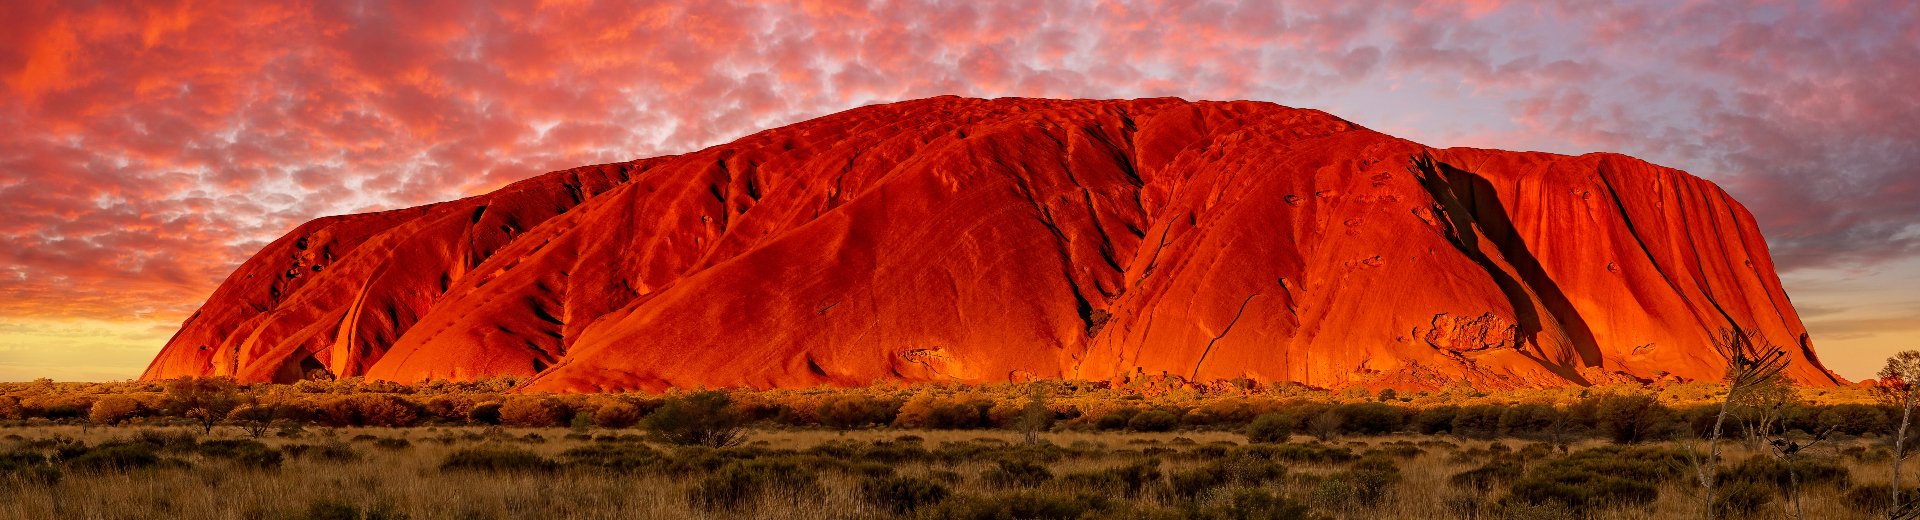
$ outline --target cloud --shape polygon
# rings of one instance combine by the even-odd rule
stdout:
[[[66,2],[22,0],[0,7],[0,208],[0,317],[181,320],[240,262],[278,234],[316,216],[408,206],[479,193],[549,170],[695,150],[752,132],[862,105],[936,95],[1078,97],[1182,96],[1192,99],[1267,99],[1401,128],[1434,145],[1478,144],[1563,151],[1620,150],[1691,169],[1720,181],[1754,210],[1785,268],[1877,261],[1920,253],[1920,88],[1920,7],[1905,2],[1798,3],[1723,0],[1686,3],[1418,1],[1360,2],[1083,1],[985,2],[914,0],[754,2],[459,1],[390,2]]]

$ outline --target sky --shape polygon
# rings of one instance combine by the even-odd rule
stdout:
[[[774,1],[608,2],[589,0],[426,1],[10,0],[0,3],[0,380],[116,380],[136,377],[172,333],[237,266],[271,240],[314,217],[405,207],[473,195],[546,171],[693,151],[754,132],[864,105],[948,94],[981,97],[1250,99],[1323,110],[1373,129],[1435,147],[1468,146],[1563,153],[1622,152],[1718,182],[1754,213],[1823,362],[1849,380],[1870,377],[1892,352],[1920,348],[1920,1],[1679,1],[1543,0],[1219,1]]]

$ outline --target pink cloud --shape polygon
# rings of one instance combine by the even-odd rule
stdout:
[[[1900,231],[1919,219],[1920,109],[1920,14],[1910,2],[1860,2],[1816,7],[1756,1],[1666,3],[1430,1],[1354,2],[1073,1],[539,2],[63,2],[27,0],[0,4],[0,202],[0,316],[126,317],[137,314],[182,317],[263,242],[314,216],[413,205],[483,192],[542,171],[692,150],[771,126],[871,103],[943,94],[980,96],[1256,98],[1309,106],[1355,91],[1380,97],[1355,107],[1358,118],[1377,104],[1420,107],[1485,101],[1501,110],[1459,127],[1441,117],[1419,131],[1448,136],[1493,124],[1474,144],[1619,150],[1682,163],[1729,186],[1759,215],[1787,267],[1889,258],[1920,253],[1920,233]]]

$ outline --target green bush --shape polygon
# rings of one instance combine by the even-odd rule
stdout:
[[[1325,464],[1350,462],[1359,458],[1350,448],[1329,446],[1316,443],[1307,444],[1268,444],[1250,445],[1238,448],[1232,451],[1231,455],[1292,462]]]
[[[1122,408],[1111,411],[1094,421],[1094,425],[1097,429],[1104,430],[1117,430],[1126,428],[1129,423],[1135,415],[1139,414],[1140,410],[1129,408]]]
[[[138,445],[112,445],[87,450],[71,458],[64,458],[63,462],[66,466],[76,469],[111,471],[124,471],[150,468],[169,463],[177,465],[185,465],[183,461],[163,459],[150,448]]]
[[[1053,475],[1045,465],[1021,459],[1003,459],[997,462],[997,466],[983,471],[980,476],[983,483],[991,486],[1002,487],[1033,487],[1052,479]]]
[[[501,410],[504,403],[496,402],[489,402],[476,405],[468,412],[467,418],[470,423],[475,424],[497,425],[501,423]]]
[[[1461,407],[1454,405],[1447,405],[1423,410],[1415,415],[1410,422],[1409,430],[1419,433],[1429,435],[1445,432],[1452,433],[1455,416],[1459,413]]]
[[[1714,510],[1728,518],[1742,518],[1754,515],[1774,498],[1773,488],[1758,483],[1746,481],[1736,481],[1720,487],[1714,502]]]
[[[453,470],[504,472],[539,472],[552,470],[556,467],[556,463],[536,453],[523,449],[491,446],[460,449],[448,455],[439,466],[442,471]]]
[[[638,406],[624,402],[613,402],[604,405],[593,411],[591,418],[593,424],[602,428],[613,429],[629,428],[638,424],[642,419],[644,414]]]
[[[1878,407],[1861,404],[1844,404],[1834,406],[1819,414],[1817,420],[1818,429],[1832,428],[1836,431],[1852,435],[1859,435],[1871,432],[1878,433],[1887,429],[1889,422],[1887,415]]]
[[[731,396],[726,391],[700,391],[683,397],[671,398],[644,420],[646,427],[667,442],[680,445],[696,445],[721,448],[737,445],[745,441],[745,435],[741,429],[743,418],[733,406]]]
[[[909,514],[920,508],[941,502],[951,495],[951,490],[946,486],[928,479],[913,477],[886,477],[861,479],[857,487],[859,495],[868,503],[899,515]]]
[[[1163,476],[1159,468],[1162,463],[1159,458],[1150,458],[1122,466],[1095,471],[1071,473],[1064,476],[1060,479],[1068,485],[1088,489],[1110,489],[1128,497],[1138,496],[1148,485],[1162,482]]]
[[[1169,478],[1170,488],[1179,497],[1194,498],[1214,488],[1234,486],[1249,487],[1284,478],[1288,469],[1269,460],[1251,457],[1245,457],[1213,462],[1201,467],[1186,471],[1173,473]]]
[[[1787,489],[1796,478],[1801,486],[1829,486],[1844,489],[1849,483],[1849,471],[1846,467],[1830,462],[1804,458],[1795,462],[1790,475],[1788,463],[1771,456],[1761,455],[1751,457],[1720,472],[1718,476],[1721,482],[1748,482],[1780,489]]]
[[[1397,431],[1404,423],[1404,415],[1395,407],[1380,402],[1370,402],[1341,405],[1334,410],[1343,417],[1342,430],[1352,433],[1370,435],[1377,435]]]
[[[1313,513],[1306,504],[1259,489],[1245,489],[1236,491],[1226,505],[1219,507],[1193,511],[1182,512],[1178,517],[1199,520],[1330,520],[1327,516]]]
[[[1576,468],[1549,467],[1536,470],[1514,484],[1510,491],[1510,498],[1531,505],[1539,505],[1549,502],[1561,503],[1579,511],[1589,511],[1596,508],[1610,506],[1643,505],[1658,499],[1658,490],[1653,484]]]
[[[1497,458],[1480,467],[1455,474],[1449,478],[1449,482],[1452,486],[1472,489],[1482,492],[1488,492],[1496,485],[1509,484],[1517,480],[1524,474],[1525,466],[1520,461],[1509,458]]]
[[[1652,395],[1613,395],[1601,399],[1595,412],[1596,425],[1607,434],[1613,442],[1620,444],[1630,444],[1652,439],[1663,430],[1673,412],[1663,405]]]
[[[1245,431],[1249,443],[1284,443],[1288,441],[1293,433],[1299,426],[1297,419],[1290,415],[1278,413],[1267,413],[1255,418]]]
[[[769,460],[756,459],[732,462],[704,478],[689,491],[689,501],[697,507],[711,511],[738,510],[750,505],[755,498],[770,492],[786,492],[797,498],[818,496],[820,492],[817,474],[794,461],[781,459]]]
[[[349,502],[325,498],[317,498],[310,501],[306,509],[299,513],[281,515],[279,520],[407,520],[411,516],[398,510],[391,504],[381,503],[363,513],[360,508]]]
[[[1163,432],[1171,430],[1179,424],[1179,418],[1170,412],[1159,410],[1149,410],[1133,416],[1127,423],[1128,428],[1136,431],[1147,432]]]
[[[1522,404],[1508,408],[1502,412],[1498,423],[1501,430],[1517,436],[1531,437],[1543,432],[1550,431],[1564,420],[1560,411],[1551,405],[1541,404]]]
[[[296,458],[304,458],[321,461],[347,463],[357,461],[361,458],[358,453],[346,444],[337,442],[323,445],[289,444],[283,445],[280,450],[287,455]]]
[[[1891,505],[1891,486],[1887,483],[1874,483],[1864,485],[1854,486],[1846,490],[1841,496],[1840,501],[1847,507],[1857,512],[1873,514],[1884,514]],[[1910,489],[1905,492],[1904,502],[1920,501],[1920,489]]]
[[[199,452],[206,456],[230,459],[236,466],[259,469],[275,469],[282,465],[284,458],[282,452],[257,441],[249,440],[214,440],[202,443],[198,446]]]
[[[1647,504],[1658,498],[1658,484],[1677,480],[1689,472],[1685,455],[1674,450],[1607,446],[1574,452],[1565,458],[1544,462],[1513,484],[1508,499],[1531,505],[1558,502],[1579,511],[1588,511],[1601,507]]]
[[[1503,405],[1481,404],[1459,408],[1454,415],[1451,426],[1451,432],[1458,435],[1482,438],[1489,438],[1496,437],[1499,432],[1500,417],[1505,414],[1506,409]]]
[[[642,472],[665,468],[671,462],[658,451],[643,444],[622,444],[596,444],[568,449],[560,454],[560,459],[569,465],[594,467],[624,472]]]
[[[1090,514],[1114,509],[1116,504],[1101,496],[1084,494],[1070,496],[1054,493],[1027,492],[1023,493],[989,497],[967,496],[957,496],[923,510],[918,518],[925,520],[1073,520]]]
[[[1397,466],[1390,457],[1376,455],[1361,458],[1346,470],[1328,475],[1322,482],[1316,493],[1323,500],[1351,509],[1357,506],[1372,507],[1379,505],[1403,478]]]

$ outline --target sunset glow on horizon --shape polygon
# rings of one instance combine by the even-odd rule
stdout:
[[[1785,284],[1825,364],[1850,380],[1870,377],[1888,354],[1920,345],[1920,3],[1893,1],[1598,1],[1176,2],[1062,1],[988,3],[927,1],[615,2],[576,0],[485,2],[60,2],[29,0],[0,4],[0,262],[0,381],[135,378],[174,331],[240,263],[278,236],[315,217],[400,208],[476,195],[547,171],[699,150],[758,131],[870,104],[944,95],[982,97],[1251,99],[1322,110],[1372,129],[1435,147],[1464,146],[1563,153],[1618,152],[1688,171],[1726,188],[1757,217]]]

